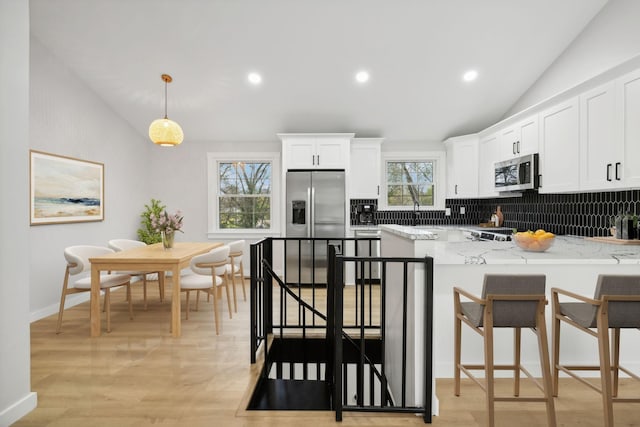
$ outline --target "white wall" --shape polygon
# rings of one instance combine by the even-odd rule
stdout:
[[[188,140],[188,130],[185,129],[185,141],[179,146],[171,148],[165,148],[159,147],[153,150],[150,157],[152,168],[149,173],[153,183],[151,197],[158,199],[167,206],[167,210],[171,213],[179,209],[184,213],[183,228],[184,234],[177,233],[176,241],[204,241],[208,239],[208,212],[207,153],[227,153],[231,152],[246,153],[263,152],[280,154],[281,144],[274,135],[274,141],[252,142],[192,142]],[[248,244],[265,236],[258,234],[247,235],[241,233],[224,236],[216,236],[215,241],[229,241],[239,239],[246,239]],[[245,274],[249,274],[248,265],[249,247],[245,249]]]
[[[106,246],[109,239],[117,238],[136,238],[136,232],[144,205],[151,197],[148,171],[154,166],[148,160],[150,154],[156,147],[144,136],[139,134],[98,97],[36,40],[31,39],[30,94],[30,148],[38,150],[103,163],[105,168],[105,220],[101,222],[33,226],[29,228],[31,291],[30,303],[31,319],[35,320],[57,312],[65,266],[63,251],[66,246],[85,244]],[[70,298],[71,305],[89,296],[82,294],[79,298]]]
[[[0,311],[0,427],[9,425],[35,408],[37,401],[37,395],[31,392],[30,375],[29,283],[28,180],[29,60],[29,11],[28,0],[0,0],[0,201]]]
[[[566,89],[580,83],[640,54],[640,26],[637,21],[640,16],[640,0],[610,0],[601,11],[565,51],[543,74],[533,86],[512,106],[505,116],[506,117],[533,105]]]

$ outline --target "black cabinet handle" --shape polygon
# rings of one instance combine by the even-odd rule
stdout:
[[[610,182],[612,181],[611,176],[610,178],[610,173],[612,164],[610,162],[606,167],[606,180]]]
[[[518,155],[520,152],[520,141],[518,141],[516,143],[517,151]]]
[[[542,179],[542,174],[539,174],[538,177],[538,186],[539,188],[543,187],[542,182],[543,182]]]
[[[454,194],[458,194],[458,186],[456,183],[455,186]]]
[[[315,156],[317,157],[317,165],[320,165],[320,160],[319,155]]]
[[[616,162],[615,165],[615,179],[619,181],[621,179],[619,175],[619,168],[621,164],[621,162]]]
[[[377,194],[379,197],[380,193],[380,187],[378,184],[377,189]]]
[[[515,156],[516,152],[516,142],[513,142],[512,145],[512,152]]]

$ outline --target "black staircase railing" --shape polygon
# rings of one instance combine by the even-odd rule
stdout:
[[[290,238],[268,238],[251,245],[251,362],[255,364],[259,348],[264,352],[264,365],[260,379],[265,390],[280,387],[279,392],[260,398],[256,388],[252,402],[256,402],[254,409],[333,409],[339,422],[344,411],[405,412],[422,413],[425,422],[430,423],[432,410],[432,332],[433,260],[429,258],[388,258],[357,254],[361,241],[366,239],[370,250],[379,243],[379,238],[339,239],[326,239],[324,283],[298,284],[275,272],[286,271],[287,247],[302,247]],[[267,404],[275,395],[281,396],[286,388],[294,400],[302,394],[315,395],[329,401],[322,404],[311,402],[296,402],[293,407],[279,402],[274,405]],[[422,360],[411,360],[407,358],[409,344],[414,342],[416,330],[424,346]],[[388,327],[401,337],[401,345],[386,345]],[[413,308],[413,297],[418,290],[423,296],[424,306]],[[322,382],[322,387],[300,389],[300,382]],[[395,313],[389,314],[387,304],[390,291],[393,298]],[[424,385],[422,395],[415,392],[415,380]],[[343,256],[340,251],[345,249],[357,256]],[[274,258],[280,261],[279,268],[274,268]],[[409,319],[407,314],[425,314]],[[345,296],[354,303],[345,304]],[[421,325],[414,325],[419,316]],[[407,322],[415,322],[410,329]]]

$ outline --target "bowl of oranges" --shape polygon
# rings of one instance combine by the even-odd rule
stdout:
[[[513,239],[518,247],[526,251],[537,252],[543,252],[549,249],[553,244],[555,240],[555,235],[542,229],[539,229],[534,232],[530,230],[523,232],[518,232],[513,235]]]

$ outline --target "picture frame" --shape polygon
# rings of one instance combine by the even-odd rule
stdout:
[[[30,225],[37,225],[86,222],[104,221],[104,164],[30,149]]]

